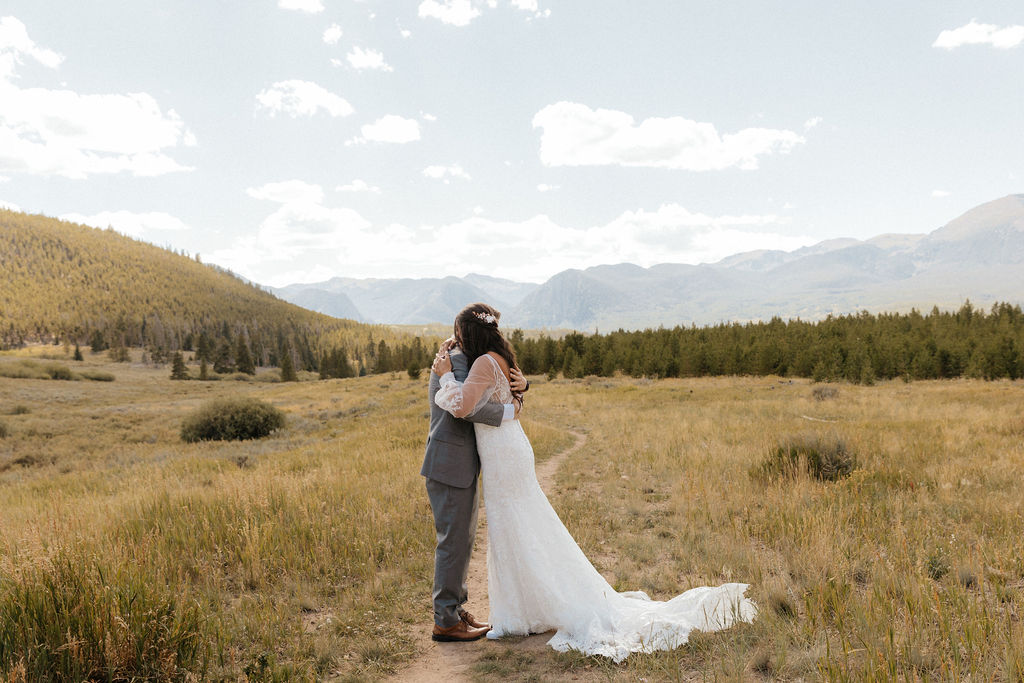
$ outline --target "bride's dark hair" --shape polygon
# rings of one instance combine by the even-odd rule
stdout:
[[[457,314],[454,324],[454,334],[459,346],[466,355],[470,366],[479,357],[490,351],[497,352],[508,364],[509,368],[518,368],[514,349],[497,328],[501,313],[485,303],[475,303],[467,306]]]

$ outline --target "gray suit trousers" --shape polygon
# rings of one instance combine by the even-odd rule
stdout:
[[[426,487],[434,517],[437,540],[433,594],[435,623],[442,627],[451,627],[459,621],[458,609],[467,599],[466,579],[477,525],[478,507],[477,483],[480,467],[472,421],[497,426],[501,425],[504,408],[498,404],[487,404],[467,419],[457,419],[433,403],[440,386],[439,378],[432,372],[428,386],[428,399],[430,403],[430,425],[421,474],[426,478]],[[465,381],[469,370],[467,359],[459,350],[453,350],[451,357],[454,375],[458,381]]]
[[[443,628],[451,627],[460,621],[459,608],[468,598],[467,581],[469,558],[472,552],[478,519],[478,494],[477,479],[475,476],[469,488],[458,488],[429,478],[425,480],[428,496],[434,516],[437,542],[435,554],[433,593],[434,618],[437,625]]]

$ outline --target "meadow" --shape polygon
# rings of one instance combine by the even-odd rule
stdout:
[[[678,651],[631,657],[624,663],[521,647],[513,640],[479,644],[474,676],[512,680],[721,680],[778,679],[878,680],[975,679],[1017,681],[1024,679],[1024,495],[1024,382],[964,380],[831,385],[833,395],[808,380],[742,377],[650,380],[619,377],[550,380],[537,376],[522,419],[540,460],[573,443],[565,427],[587,435],[586,447],[569,455],[556,474],[552,502],[583,549],[614,586],[666,599],[692,586],[743,580],[762,611],[757,620],[722,633],[696,634]],[[429,627],[433,528],[419,467],[426,430],[426,376],[413,380],[405,372],[335,380],[277,383],[278,371],[262,371],[248,380],[170,381],[169,368],[111,362],[86,352],[84,361],[37,359],[68,365],[74,373],[110,373],[114,381],[74,381],[0,376],[0,673],[7,680],[376,680],[401,670],[421,654],[416,637]],[[286,412],[286,428],[259,441],[184,443],[179,434],[182,419],[209,398],[258,396]],[[762,466],[781,443],[807,435],[842,442],[856,461],[850,474],[823,482],[798,468],[767,470]],[[0,355],[0,366],[62,351],[51,346]]]

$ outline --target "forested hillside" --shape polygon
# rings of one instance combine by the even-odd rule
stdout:
[[[323,356],[329,352],[352,357],[354,370],[394,369],[368,367],[375,359],[363,350],[377,348],[382,342],[392,350],[419,348],[419,343],[382,327],[333,318],[288,303],[222,269],[201,263],[199,257],[192,258],[117,233],[35,215],[0,209],[0,349],[41,342],[89,345],[96,351],[110,348],[145,347],[152,359],[160,363],[176,350],[195,351],[196,356],[232,369],[243,346],[257,365],[279,365],[285,353],[290,353],[296,368],[318,370]]]

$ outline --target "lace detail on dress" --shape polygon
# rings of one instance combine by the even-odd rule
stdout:
[[[475,360],[464,382],[458,382],[452,373],[446,373],[441,379],[441,387],[435,395],[435,404],[457,417],[464,418],[472,415],[489,402],[507,404],[512,402],[512,393],[506,377],[495,359],[488,354],[484,354]]]

